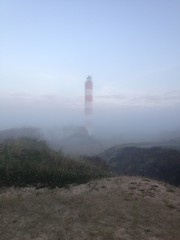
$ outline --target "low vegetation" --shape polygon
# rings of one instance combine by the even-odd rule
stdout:
[[[100,157],[107,162],[111,170],[117,174],[121,175],[142,176],[159,180],[164,181],[176,186],[180,186],[180,151],[176,149],[173,149],[158,147],[143,148],[137,147],[126,147],[122,148],[116,147],[112,147],[101,154]]]
[[[30,185],[38,187],[42,187],[46,186],[50,187],[61,186],[61,187],[72,183],[84,183],[92,179],[104,177],[109,175],[105,168],[101,165],[93,164],[93,159],[88,161],[82,157],[71,157],[66,156],[60,151],[55,151],[51,149],[47,146],[46,142],[28,138],[22,138],[18,139],[7,140],[0,144],[0,186],[25,186]]]
[[[48,147],[45,141],[27,138],[20,138],[3,141],[0,145],[0,238],[4,240],[28,240],[32,239],[39,240],[66,240],[70,239],[75,240],[107,240],[111,239],[116,240],[180,240],[180,204],[179,200],[180,196],[180,189],[171,185],[146,178],[124,176],[107,178],[110,174],[108,164],[114,171],[116,165],[118,171],[123,169],[125,174],[129,173],[136,174],[135,169],[142,170],[145,165],[153,172],[155,167],[161,170],[164,162],[167,169],[167,157],[174,168],[177,165],[173,158],[177,157],[176,152],[169,152],[161,153],[165,150],[158,149],[148,150],[148,155],[146,150],[132,149],[120,150],[125,152],[118,153],[114,151],[113,155],[107,154],[109,158],[106,162],[99,157],[78,157],[66,156],[60,151],[55,151]],[[159,156],[158,164],[154,162],[154,156]]]

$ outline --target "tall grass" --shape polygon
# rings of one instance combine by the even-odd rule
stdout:
[[[29,185],[38,186],[48,186],[52,187],[59,186],[64,186],[68,184],[75,183],[84,183],[94,178],[98,178],[110,175],[106,170],[99,166],[95,166],[94,164],[82,157],[75,157],[65,156],[61,151],[57,152],[49,148],[45,142],[36,140],[35,139],[21,138],[22,139],[11,140],[7,141],[0,145],[0,186],[12,186],[10,185],[18,186],[25,186]]]

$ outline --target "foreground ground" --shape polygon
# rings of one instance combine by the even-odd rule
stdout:
[[[38,240],[120,240],[180,240],[180,189],[166,184],[146,179],[134,177],[116,177],[90,182],[90,183],[77,186],[72,186],[68,188],[44,189],[35,190],[34,188],[20,188],[22,189],[6,188],[0,190],[0,240],[27,240],[31,239]]]

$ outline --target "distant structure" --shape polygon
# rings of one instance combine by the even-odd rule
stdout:
[[[85,127],[89,135],[92,135],[92,122],[93,106],[93,84],[91,76],[88,76],[85,82]]]

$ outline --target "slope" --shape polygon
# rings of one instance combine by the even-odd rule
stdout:
[[[1,189],[0,198],[0,235],[2,240],[28,240],[30,239],[43,240],[51,239],[56,240],[116,240],[180,240],[180,189],[157,181],[136,177],[114,177],[90,182],[86,184],[75,186],[70,186],[69,188],[43,189],[36,190],[33,188],[23,188],[19,189],[9,188]]]
[[[106,161],[112,171],[121,175],[133,175],[146,176],[151,178],[165,181],[176,186],[180,185],[180,151],[173,149],[158,147],[145,148],[135,147],[120,147],[116,146],[111,148],[100,154],[101,158]]]

